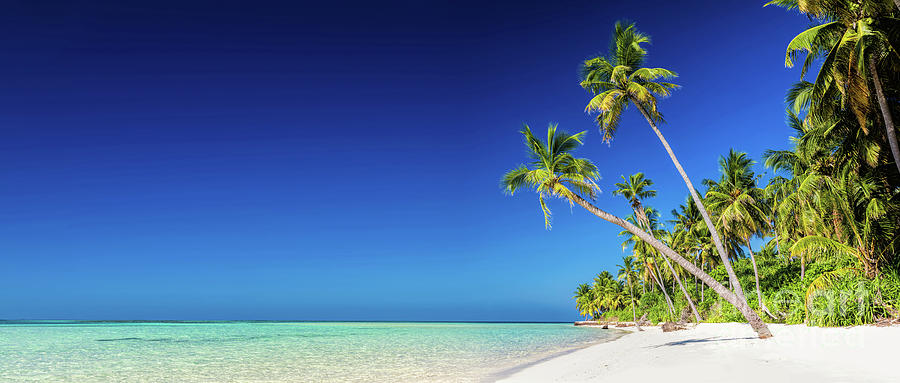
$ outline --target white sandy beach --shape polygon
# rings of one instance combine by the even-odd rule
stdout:
[[[900,382],[900,357],[896,353],[896,348],[900,343],[900,326],[880,327],[866,326],[847,328],[820,328],[801,325],[769,325],[775,337],[764,340],[758,339],[747,324],[728,323],[724,324],[701,324],[692,329],[667,333],[663,333],[659,327],[650,327],[641,332],[634,332],[614,341],[596,345],[548,360],[526,368],[500,381],[502,382],[647,382],[654,381],[677,382],[789,382],[794,383],[817,382]]]

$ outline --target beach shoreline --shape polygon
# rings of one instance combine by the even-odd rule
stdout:
[[[900,326],[881,327],[871,326],[859,326],[846,328],[824,328],[799,325],[770,325],[775,337],[766,340],[758,339],[748,325],[737,323],[703,323],[687,330],[664,333],[658,326],[644,327],[645,331],[637,332],[633,327],[619,329],[632,332],[612,341],[597,344],[526,366],[497,381],[506,383],[527,382],[594,382],[649,381],[653,380],[703,382],[757,382],[762,381],[802,383],[807,382],[897,382],[897,373],[894,366],[895,354],[891,351],[900,341]]]
[[[613,342],[631,333],[633,331],[625,328],[603,330],[611,330],[614,334],[612,337],[603,339],[591,344],[577,346],[572,348],[556,352],[525,363],[519,364],[513,367],[502,370],[485,377],[481,382],[494,382],[503,381],[513,376],[526,369],[572,353],[580,351],[600,344]],[[592,327],[600,329],[603,325],[579,325],[583,327]]]

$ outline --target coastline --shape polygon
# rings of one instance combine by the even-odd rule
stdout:
[[[715,382],[723,381],[756,383],[760,381],[823,382],[892,382],[897,380],[893,347],[900,343],[900,326],[881,327],[861,326],[846,328],[824,328],[801,325],[770,325],[775,337],[764,341],[756,337],[748,325],[736,323],[703,323],[687,330],[663,333],[659,327],[644,327],[645,331],[637,332],[632,328],[620,328],[631,333],[614,340],[593,345],[529,365],[497,381],[506,383],[527,382],[611,382],[664,380],[668,381]]]
[[[496,382],[503,381],[517,374],[522,371],[532,367],[552,360],[564,356],[602,344],[614,342],[631,333],[633,330],[622,328],[616,329],[603,329],[612,331],[614,335],[592,344],[583,345],[545,355],[537,359],[508,368],[485,377],[482,382]],[[601,328],[604,326],[596,325],[580,325],[586,327],[592,327]]]

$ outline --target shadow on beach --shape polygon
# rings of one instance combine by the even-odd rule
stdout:
[[[655,348],[671,346],[680,346],[697,343],[718,342],[730,341],[756,339],[753,337],[737,337],[729,338],[707,337],[709,338],[695,339],[689,339],[677,341],[670,342],[654,346],[647,346],[647,348]]]

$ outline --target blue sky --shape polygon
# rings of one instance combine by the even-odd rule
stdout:
[[[258,1],[59,4],[20,1],[8,6],[0,18],[3,84],[0,94],[0,318],[143,319],[570,320],[578,316],[570,299],[575,286],[619,262],[623,254],[616,227],[556,201],[553,231],[545,230],[535,195],[504,196],[498,186],[500,175],[526,159],[518,131],[524,121],[540,131],[551,121],[570,131],[590,131],[580,154],[597,162],[603,177],[598,206],[625,216],[629,205],[608,193],[620,175],[642,171],[656,182],[659,196],[647,203],[667,212],[683,201],[687,191],[657,140],[635,110],[628,111],[611,146],[602,143],[591,118],[582,111],[589,97],[577,84],[578,63],[605,49],[614,20],[629,19],[653,37],[648,64],[676,70],[683,88],[659,105],[669,122],[662,129],[694,181],[717,175],[717,158],[732,147],[758,159],[766,148],[786,148],[789,131],[784,125],[783,94],[800,73],[783,67],[784,46],[808,23],[803,17],[751,1],[522,3],[449,2],[315,3]]]

